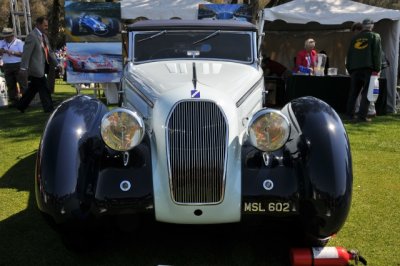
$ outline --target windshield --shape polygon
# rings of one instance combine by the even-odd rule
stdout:
[[[142,61],[168,59],[185,59],[194,58],[220,60],[239,61],[248,63],[252,63],[252,50],[251,33],[247,32],[231,32],[215,30],[213,31],[189,32],[175,31],[152,32],[138,33],[134,36],[134,50],[135,62]]]

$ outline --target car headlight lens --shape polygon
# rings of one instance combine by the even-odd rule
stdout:
[[[142,141],[145,131],[143,119],[135,113],[129,110],[121,108],[117,108],[105,114],[101,122],[101,135],[103,139],[107,146],[115,150],[120,151],[126,151],[131,149],[136,146]]]
[[[249,139],[252,145],[258,149],[263,151],[268,152],[274,151],[279,149],[287,142],[290,132],[290,124],[288,119],[281,112],[277,110],[267,109],[263,109],[254,114],[249,123],[248,129],[248,133]]]

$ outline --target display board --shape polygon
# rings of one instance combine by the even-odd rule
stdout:
[[[123,66],[121,36],[121,10],[119,2],[81,2],[65,1],[65,11],[67,50],[67,62],[66,70],[68,83],[94,83],[119,82],[122,72]]]

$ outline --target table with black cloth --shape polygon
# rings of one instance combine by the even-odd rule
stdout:
[[[288,102],[296,98],[304,96],[313,96],[326,102],[339,113],[345,113],[346,109],[347,101],[351,84],[351,80],[350,76],[316,76],[294,75],[286,79],[285,96],[285,102]],[[375,104],[377,115],[386,115],[386,110],[387,84],[386,79],[380,77],[379,81],[380,91],[379,96]]]

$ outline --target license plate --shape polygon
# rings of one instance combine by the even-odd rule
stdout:
[[[282,213],[280,214],[288,213],[292,213],[297,211],[293,203],[288,201],[273,201],[269,202],[260,201],[256,202],[244,202],[243,205],[243,211],[249,213]]]

